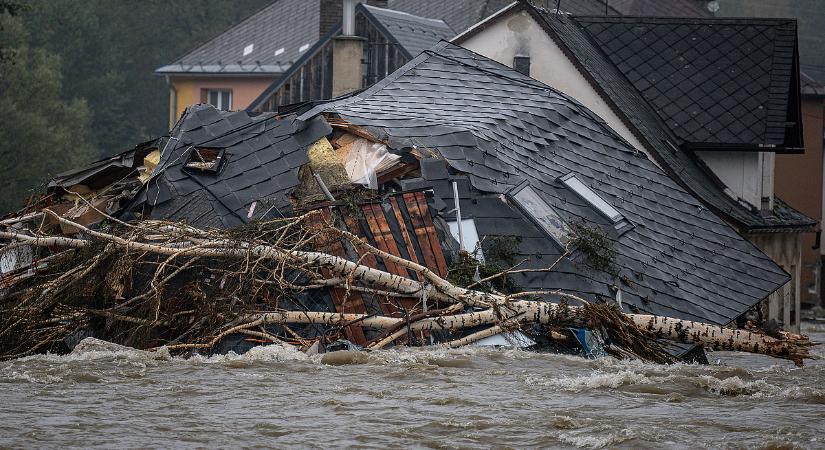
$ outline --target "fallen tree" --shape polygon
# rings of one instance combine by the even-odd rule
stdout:
[[[38,267],[34,275],[17,282],[0,301],[0,357],[12,358],[57,348],[70,336],[93,325],[106,330],[112,341],[141,348],[164,346],[174,352],[213,348],[225,337],[241,333],[263,342],[284,341],[307,347],[319,340],[335,340],[354,326],[379,332],[367,346],[375,350],[416,333],[466,332],[447,341],[449,347],[465,345],[499,332],[541,326],[556,327],[583,326],[606,331],[619,356],[628,354],[662,363],[673,359],[660,346],[658,339],[701,345],[709,349],[746,351],[790,360],[801,365],[813,344],[804,336],[782,332],[778,337],[666,317],[622,313],[612,306],[592,304],[572,294],[556,290],[505,294],[465,288],[449,282],[426,266],[375,248],[359,237],[330,223],[318,223],[315,211],[293,218],[254,223],[238,230],[204,230],[165,221],[145,221],[129,224],[114,220],[94,231],[44,208],[44,216],[33,216],[32,220],[50,220],[79,231],[75,238],[7,226],[0,236],[10,246],[46,247],[54,251],[45,267]],[[332,288],[344,291],[346,299],[354,291],[380,297],[389,305],[400,297],[437,306],[405,317],[346,312],[346,300],[338,312],[315,311],[300,298],[304,293]],[[415,273],[417,280],[365,265],[367,257],[377,257]],[[343,242],[357,252],[358,258],[345,258],[322,251],[329,242]],[[316,336],[303,335],[290,328],[297,325],[316,326]],[[281,326],[274,334],[268,325]],[[568,305],[575,300],[580,306]]]

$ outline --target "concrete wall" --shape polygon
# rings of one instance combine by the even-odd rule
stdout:
[[[823,156],[823,127],[825,127],[825,99],[803,98],[802,110],[805,151],[804,155],[776,155],[776,194],[794,208],[813,218],[822,221],[825,210],[823,206],[823,176],[825,160]],[[815,233],[807,233],[802,236],[801,247],[802,262],[801,285],[802,302],[809,305],[821,304],[822,289],[820,285],[822,248],[814,249],[816,238]]]
[[[791,275],[792,279],[781,288],[771,295],[763,303],[763,312],[767,320],[773,319],[782,323],[784,329],[798,332],[799,328],[801,303],[800,304],[801,246],[801,233],[766,233],[764,234],[752,234],[745,236]]]
[[[244,109],[268,87],[278,77],[274,75],[267,77],[172,77],[171,82],[174,89],[170,89],[169,109],[170,113],[170,128],[178,120],[185,109],[192,104],[201,103],[201,89],[232,89],[232,110]]]
[[[518,12],[495,22],[481,32],[459,43],[463,47],[511,67],[515,56],[530,56],[530,76],[574,98],[602,118],[614,130],[638,150],[646,151],[641,143],[588,82],[551,38],[547,35],[538,23],[526,12]]]
[[[334,98],[357,90],[362,87],[363,79],[363,66],[362,62],[365,42],[365,38],[357,36],[336,36],[332,42],[333,47],[332,64],[332,97]]]

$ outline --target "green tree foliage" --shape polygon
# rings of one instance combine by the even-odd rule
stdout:
[[[12,15],[17,11],[3,8],[0,12],[0,48],[6,56],[0,63],[0,162],[0,213],[21,207],[28,193],[47,176],[87,162],[94,155],[88,136],[90,113],[84,100],[62,101],[59,95],[61,88],[61,67],[59,57],[43,49],[31,48],[21,19]]]
[[[155,69],[172,61],[275,0],[0,0],[0,165],[0,214],[20,206],[31,189],[54,174],[132,147],[137,143],[165,133],[168,125],[168,89],[163,78],[152,75]]]
[[[170,63],[274,0],[28,0],[33,8],[24,15],[28,29],[38,31],[32,34],[32,44],[49,50],[61,56],[63,63],[63,98],[83,97],[92,109],[93,142],[102,156],[110,155],[168,131],[168,89],[163,78],[152,74],[156,68]]]

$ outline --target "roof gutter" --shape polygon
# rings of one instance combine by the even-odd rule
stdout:
[[[779,154],[804,154],[805,147],[789,147],[773,144],[758,144],[736,143],[698,143],[684,142],[680,146],[686,150],[696,151],[709,150],[711,151],[716,150],[733,151],[750,152],[756,151],[761,152],[771,152]]]
[[[283,72],[249,72],[227,71],[196,72],[178,71],[156,71],[152,73],[156,76],[168,77],[169,76],[194,77],[263,77],[268,78],[280,76]]]

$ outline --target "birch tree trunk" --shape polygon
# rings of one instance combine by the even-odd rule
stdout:
[[[241,324],[217,334],[210,342],[201,344],[183,344],[180,348],[209,348],[222,337],[233,332],[246,332],[251,326],[296,323],[341,326],[355,323],[359,326],[377,329],[391,329],[388,336],[382,338],[373,347],[380,348],[409,331],[428,330],[458,330],[490,324],[495,326],[451,343],[450,346],[464,345],[515,324],[587,325],[592,319],[592,308],[560,305],[542,301],[517,300],[537,293],[522,293],[505,296],[457,287],[424,266],[374,248],[355,235],[330,227],[330,231],[346,238],[363,251],[374,254],[417,273],[422,281],[417,281],[322,252],[284,248],[251,240],[228,239],[232,235],[174,227],[166,234],[153,223],[143,231],[139,229],[128,238],[89,229],[45,209],[44,213],[96,240],[101,240],[128,251],[142,252],[173,257],[196,257],[271,260],[293,267],[325,269],[337,277],[333,280],[321,280],[320,285],[359,282],[371,288],[380,288],[388,293],[420,297],[484,309],[477,311],[458,313],[464,307],[459,307],[442,316],[421,318],[404,324],[402,319],[389,317],[302,311],[277,311],[248,315]],[[805,336],[782,333],[779,338],[697,322],[642,314],[623,314],[620,323],[611,324],[620,327],[630,326],[635,329],[640,339],[663,338],[684,343],[699,344],[712,349],[746,351],[791,360],[798,364],[810,356],[809,350],[812,345]],[[93,240],[55,236],[35,236],[15,231],[0,231],[0,238],[35,246],[81,248],[92,245]],[[148,236],[160,236],[168,240],[164,243],[140,242]]]

